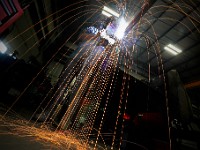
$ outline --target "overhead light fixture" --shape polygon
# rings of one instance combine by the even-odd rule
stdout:
[[[183,51],[171,44],[168,44],[168,45],[164,47],[164,49],[170,52],[175,55],[176,55],[182,52]]]
[[[104,13],[105,16],[105,12],[111,15],[112,17],[112,15],[118,17],[119,17],[119,14],[113,10],[105,6],[103,8],[102,15]]]
[[[102,14],[108,17],[111,17],[112,15],[105,11],[102,11]]]
[[[1,53],[5,53],[7,50],[7,48],[4,43],[0,40],[0,51]]]

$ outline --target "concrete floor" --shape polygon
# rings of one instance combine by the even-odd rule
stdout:
[[[4,135],[0,135],[0,149],[3,150],[48,150],[52,148],[50,147],[51,146],[46,146],[40,143],[35,141],[33,138],[29,137],[20,137],[16,135],[10,135],[6,134]],[[53,148],[51,149],[53,150],[55,149],[56,150],[56,148]]]
[[[1,125],[0,130],[0,150],[51,150],[57,150],[59,149],[54,146],[55,147],[51,147],[51,145],[47,143],[42,143],[38,141],[33,137],[24,136],[24,137],[17,135],[9,134],[9,131],[7,127],[2,127]]]

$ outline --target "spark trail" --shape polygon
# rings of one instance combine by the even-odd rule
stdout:
[[[63,14],[47,24],[44,28],[51,24],[55,21],[60,19],[67,14],[76,10],[78,13],[64,20],[46,34],[51,34],[55,30],[70,20],[73,19],[66,27],[60,30],[57,36],[61,35],[67,28],[67,27],[76,23],[84,17],[88,18],[83,21],[75,32],[67,38],[32,80],[8,109],[0,116],[1,127],[6,126],[10,128],[8,133],[20,136],[29,136],[33,137],[42,143],[47,143],[63,149],[76,149],[80,150],[95,149],[120,149],[123,141],[124,127],[124,116],[127,109],[130,87],[131,73],[140,74],[142,69],[147,77],[147,82],[151,82],[151,64],[150,53],[155,54],[157,67],[157,75],[163,79],[164,85],[166,110],[169,134],[168,138],[171,150],[170,119],[165,77],[165,72],[160,47],[159,38],[154,27],[155,17],[159,11],[164,11],[172,13],[179,13],[185,15],[189,21],[193,24],[198,33],[199,31],[197,24],[199,21],[185,12],[185,9],[192,11],[192,7],[182,1],[181,5],[173,2],[169,5],[159,5],[151,7],[155,2],[154,0],[143,0],[136,4],[130,0],[114,0],[107,2],[100,0],[97,5],[84,4],[82,7],[77,5],[87,1],[80,1],[51,14],[28,28],[18,35],[9,40],[7,44],[11,43],[32,28],[46,19],[59,13],[63,12]],[[46,94],[43,99],[27,121],[23,119],[11,116],[12,109],[21,98],[28,89],[52,61],[66,43],[70,41],[75,34],[89,22],[93,22],[89,25],[96,28],[98,33],[88,33],[84,30],[82,34],[77,39],[74,44],[83,39],[86,41],[79,43],[79,49],[75,53],[69,63],[65,65],[56,88],[52,87]],[[99,13],[104,5],[115,4],[117,11],[129,24],[122,39],[117,39],[114,33],[119,25],[120,18],[111,19],[110,21],[105,20],[93,20],[93,18],[101,18]],[[143,68],[139,68],[137,62],[140,49],[138,42],[144,42],[145,49],[140,56],[145,54],[148,65]],[[109,111],[113,108],[112,103],[118,104],[113,113],[114,123],[111,123],[112,127],[112,131],[104,133],[109,116]],[[177,21],[190,32],[192,32],[189,27],[180,20],[176,20],[172,18],[159,16],[161,20]],[[34,47],[43,39],[39,39],[39,41],[35,43],[22,54],[22,59]],[[112,100],[114,91],[120,86],[119,99]],[[54,71],[68,51],[66,51],[54,66],[50,72]],[[142,30],[147,26],[152,30],[151,36]],[[15,49],[19,49],[22,45],[33,38],[33,35],[20,44]],[[39,85],[43,85],[49,76],[47,75]],[[38,113],[41,108],[42,110],[36,120],[32,120]],[[123,73],[122,77],[118,76],[121,70]],[[159,8],[165,10],[153,11]],[[41,29],[35,32],[36,35]],[[88,9],[83,10],[84,6]],[[57,117],[61,114],[61,118]],[[42,122],[38,122],[43,118]]]

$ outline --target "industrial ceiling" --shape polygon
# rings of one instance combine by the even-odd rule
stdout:
[[[142,11],[141,16],[135,22],[130,31],[127,35],[127,39],[132,38],[135,51],[133,56],[130,56],[134,63],[134,65],[127,71],[133,74],[137,74],[142,79],[147,79],[150,77],[152,82],[157,82],[160,74],[165,73],[173,69],[177,70],[183,83],[188,87],[196,88],[197,92],[199,91],[200,69],[199,65],[200,61],[199,56],[200,58],[200,15],[200,0],[194,0],[187,1],[183,0],[141,0],[126,0],[126,16],[128,21],[130,22]],[[70,0],[66,1],[58,0],[57,1],[51,0],[48,1],[44,0],[18,0],[23,10],[23,14],[10,26],[3,32],[1,34],[1,39],[3,43],[5,43],[8,49],[6,53],[11,54],[15,53],[18,59],[23,59],[27,62],[34,58],[42,65],[43,65],[54,56],[53,60],[60,61],[60,63],[65,64],[70,61],[71,53],[77,48],[78,42],[75,42],[81,32],[88,26],[105,18],[101,13],[103,6],[107,6],[115,10],[119,9],[119,4],[124,2],[122,0],[118,1],[113,0],[113,1],[90,0],[76,1]],[[164,49],[169,44],[171,44],[178,47],[182,52],[180,54],[174,55]],[[147,3],[146,7],[143,9],[144,3]],[[146,43],[146,37],[148,40],[148,46]],[[69,52],[65,53],[66,49],[69,49]]]

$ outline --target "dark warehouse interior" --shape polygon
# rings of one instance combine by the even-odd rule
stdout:
[[[0,137],[0,150],[23,150],[56,149],[87,150],[91,149],[104,150],[134,150],[200,150],[200,66],[200,0],[64,0],[0,0]]]

